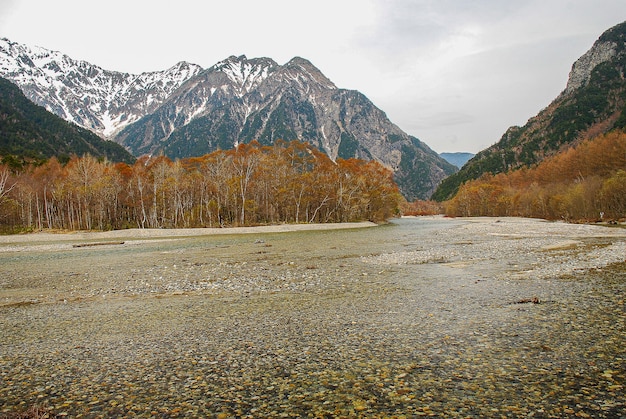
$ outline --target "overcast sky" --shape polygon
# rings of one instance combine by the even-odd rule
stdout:
[[[287,0],[174,0],[0,0],[0,36],[16,42],[52,49],[107,69],[135,73],[166,69],[180,61],[189,61],[207,68],[231,55],[245,55],[249,58],[270,57],[282,65],[295,56],[307,58],[339,87],[360,90],[400,128],[423,141],[437,152],[456,151],[478,152],[496,142],[509,126],[523,124],[551,102],[565,87],[571,66],[605,30],[626,20],[625,0],[321,0],[311,1]]]

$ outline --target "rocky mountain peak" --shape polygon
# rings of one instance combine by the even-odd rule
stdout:
[[[277,67],[277,63],[268,58],[262,58],[248,59],[244,54],[238,57],[231,56],[210,68],[209,71],[214,71],[224,73],[235,86],[238,95],[241,96],[255,88],[266,79],[271,72]]]
[[[587,52],[574,63],[570,72],[566,88],[561,95],[565,96],[569,95],[581,87],[585,86],[590,80],[594,69],[601,64],[615,60],[618,54],[624,54],[624,47],[626,39],[626,21],[615,26],[604,32]]]
[[[150,73],[152,74],[163,74],[167,76],[172,75],[179,75],[181,77],[186,79],[199,73],[203,68],[196,64],[190,63],[186,61],[181,61],[176,64],[168,69],[164,71],[158,71]]]
[[[586,84],[590,79],[592,72],[598,65],[611,60],[617,55],[617,44],[611,41],[605,42],[597,41],[591,49],[582,56],[574,63],[570,72],[566,88],[562,94],[568,95]]]
[[[283,74],[287,77],[298,82],[298,80],[303,83],[307,82],[310,83],[314,83],[325,89],[337,89],[336,85],[329,79],[316,67],[309,61],[300,57],[294,57],[282,67]]]

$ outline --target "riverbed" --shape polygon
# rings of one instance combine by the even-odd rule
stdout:
[[[625,229],[514,218],[451,219],[439,217],[401,218],[383,226],[358,225],[353,228],[288,231],[246,230],[244,234],[153,234],[28,235],[0,242],[0,412],[16,412],[40,405],[56,415],[72,417],[423,417],[620,417],[626,415],[626,233]]]

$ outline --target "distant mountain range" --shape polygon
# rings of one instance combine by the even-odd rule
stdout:
[[[87,153],[97,157],[105,157],[112,161],[120,161],[131,163],[136,159],[120,145],[111,141],[107,141],[90,131],[68,122],[30,101],[14,83],[0,77],[0,162],[16,168],[31,163],[37,164],[55,156],[61,160],[68,159],[71,154],[81,155]]]
[[[485,173],[499,173],[537,164],[546,158],[568,149],[584,140],[612,130],[626,128],[626,21],[604,32],[589,50],[573,64],[566,87],[562,93],[547,107],[521,127],[515,126],[508,129],[497,143],[479,153],[464,165],[461,170],[444,180],[433,195],[433,199],[445,200],[455,195],[460,185],[469,180],[478,178]]]
[[[64,54],[36,47],[29,47],[2,38],[0,42],[0,75],[16,83],[29,99],[61,117],[88,129],[123,146],[135,156],[146,154],[164,154],[174,159],[202,155],[218,149],[226,149],[255,140],[268,145],[279,139],[308,142],[323,151],[332,159],[352,157],[378,161],[393,171],[396,182],[407,199],[428,198],[442,180],[458,169],[417,139],[405,133],[366,97],[357,91],[338,88],[307,60],[297,57],[282,66],[268,58],[230,57],[207,69],[183,61],[165,71],[134,75],[106,70],[83,61],[74,60]]]
[[[444,153],[440,153],[440,156],[450,163],[459,168],[460,168],[468,161],[473,158],[475,154],[466,152],[448,152]]]

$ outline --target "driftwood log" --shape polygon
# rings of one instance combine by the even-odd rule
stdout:
[[[97,246],[112,245],[121,245],[125,243],[124,241],[118,241],[114,242],[102,242],[90,243],[74,244],[73,246],[74,248],[89,247]]]
[[[531,297],[533,298],[522,299],[515,302],[515,304],[524,304],[529,303],[536,304],[540,304],[540,301],[538,297]]]

